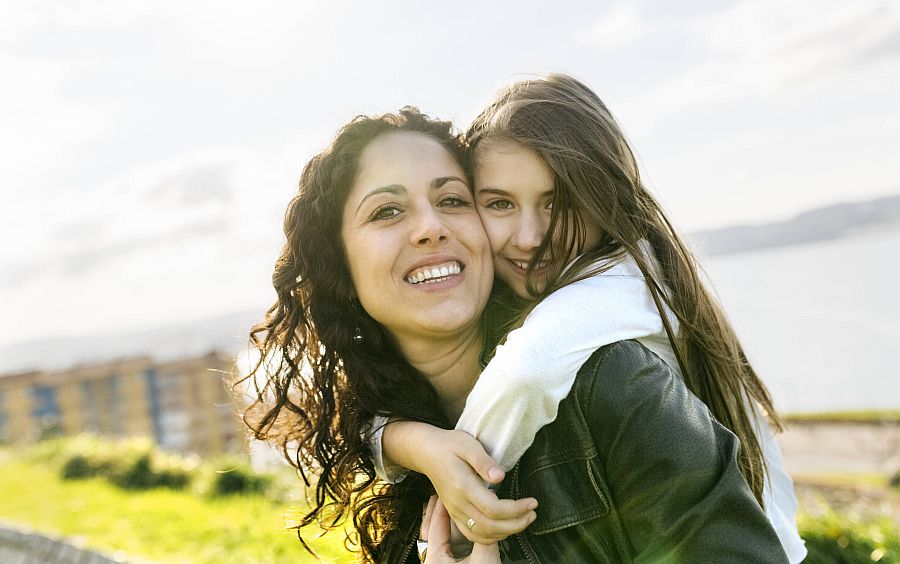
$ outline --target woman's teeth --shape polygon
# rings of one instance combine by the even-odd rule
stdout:
[[[413,272],[407,277],[406,281],[411,284],[428,283],[433,283],[438,282],[447,277],[453,275],[458,275],[461,271],[461,265],[455,262],[440,265],[427,267]]]

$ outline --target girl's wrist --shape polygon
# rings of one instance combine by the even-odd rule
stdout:
[[[425,423],[410,421],[397,421],[393,420],[384,428],[383,441],[383,452],[386,465],[399,466],[411,471],[428,475],[428,466],[429,456],[423,455],[429,446],[436,443],[434,433],[441,429]]]

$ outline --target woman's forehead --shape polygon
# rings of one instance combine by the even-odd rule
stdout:
[[[445,176],[448,172],[459,173],[462,167],[448,150],[437,140],[425,134],[416,132],[393,132],[382,135],[370,142],[361,155],[359,169],[358,179],[388,175],[423,176]]]

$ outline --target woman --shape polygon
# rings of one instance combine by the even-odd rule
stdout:
[[[776,529],[792,562],[799,562],[806,554],[795,524],[796,500],[776,442],[763,413],[769,414],[777,429],[779,423],[766,389],[747,362],[740,345],[720,309],[702,285],[693,258],[641,182],[634,157],[616,121],[592,90],[569,76],[557,75],[519,82],[503,90],[473,124],[467,134],[475,178],[476,202],[492,247],[496,272],[513,293],[534,307],[524,325],[509,336],[476,385],[456,427],[478,438],[504,469],[512,468],[534,439],[537,430],[555,419],[557,406],[572,388],[576,371],[597,347],[634,337],[666,362],[723,423],[741,439],[741,470]],[[387,427],[386,449],[388,468],[379,473],[391,480],[398,474],[391,462],[427,473],[465,536],[485,543],[506,536],[506,527],[495,518],[494,498],[481,487],[474,468],[491,466],[467,434],[454,438],[455,449],[421,448],[433,442],[428,426],[392,424]],[[461,527],[472,518],[478,527]],[[459,464],[460,457],[473,466]]]
[[[488,300],[493,278],[491,255],[460,160],[461,149],[448,124],[431,121],[409,108],[397,116],[358,119],[341,130],[329,149],[312,159],[302,174],[299,194],[290,202],[285,221],[286,242],[272,278],[279,299],[251,335],[261,357],[252,375],[265,382],[246,417],[258,437],[276,440],[299,470],[317,474],[315,502],[300,526],[316,521],[333,529],[351,515],[365,559],[399,563],[410,559],[424,504],[433,491],[425,477],[415,474],[400,483],[374,487],[374,470],[363,433],[374,415],[387,415],[449,428],[461,412],[481,367],[485,336],[480,316]],[[554,464],[536,479],[523,475],[522,484],[508,483],[511,492],[536,485],[550,487],[566,476],[553,469],[577,471],[572,484],[580,495],[570,505],[545,502],[537,515],[530,499],[504,500],[506,511],[523,515],[519,527],[541,522],[540,538],[518,537],[531,557],[546,562],[576,534],[610,543],[578,545],[583,562],[675,554],[697,561],[727,551],[726,561],[784,561],[779,543],[738,470],[735,437],[717,424],[665,365],[634,342],[598,350],[559,413],[574,413],[597,400],[596,427],[577,426],[573,418],[561,416],[551,428],[592,444],[593,453],[582,465]],[[616,416],[640,415],[639,420],[619,428],[631,439],[620,443],[611,433]],[[535,448],[561,443],[546,432],[525,457],[541,459]],[[589,383],[616,377],[622,385],[616,394]],[[589,514],[561,527],[557,520],[582,509],[587,502]],[[659,395],[652,410],[626,399]],[[673,432],[690,439],[690,444],[671,450]],[[622,488],[613,490],[607,476],[621,479]],[[716,516],[713,526],[703,516]]]

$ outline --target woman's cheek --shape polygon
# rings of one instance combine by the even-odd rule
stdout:
[[[506,239],[509,237],[505,235],[507,230],[504,226],[504,221],[486,212],[480,212],[479,215],[491,249],[492,255],[496,257],[504,247]]]

